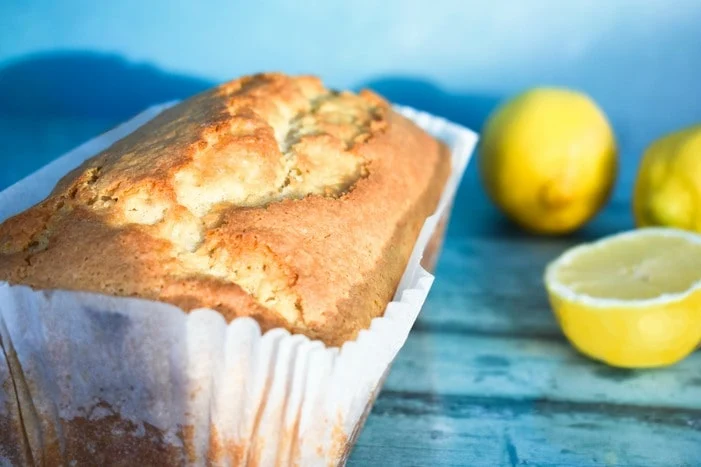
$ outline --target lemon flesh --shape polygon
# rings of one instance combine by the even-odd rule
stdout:
[[[517,96],[494,111],[490,116],[484,128],[480,146],[479,166],[483,183],[490,198],[508,217],[528,230],[540,233],[554,234],[569,232],[581,226],[599,210],[608,198],[617,170],[617,153],[614,135],[605,115],[588,96],[571,90],[555,88],[537,88]]]
[[[638,226],[666,226],[692,230],[701,232],[701,124],[668,135],[654,142],[646,151],[643,157],[636,181],[633,198],[634,215]]]
[[[677,362],[693,351],[701,341],[701,235],[681,230],[668,228],[647,228],[606,238],[600,241],[570,249],[546,268],[545,281],[552,307],[565,335],[576,348],[586,355],[614,366],[631,368],[663,366]]]

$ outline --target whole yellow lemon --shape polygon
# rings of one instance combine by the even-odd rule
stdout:
[[[636,223],[640,226],[662,225],[701,232],[701,124],[668,135],[654,142],[646,151],[640,166],[635,186],[633,207]]]
[[[603,112],[588,96],[576,91],[556,88],[536,88],[517,96],[494,111],[490,116],[485,126],[480,147],[480,171],[487,193],[495,203],[508,217],[528,230],[539,233],[555,234],[573,231],[590,219],[605,203],[615,180],[617,168],[617,152],[614,134]]]

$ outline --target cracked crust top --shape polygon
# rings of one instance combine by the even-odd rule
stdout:
[[[207,306],[221,312],[228,321],[241,315],[255,318],[264,330],[280,326],[336,346],[353,337],[384,311],[402,274],[420,227],[436,206],[450,169],[449,155],[443,146],[410,122],[392,111],[383,99],[367,90],[357,94],[329,91],[315,77],[290,77],[280,74],[260,74],[235,80],[193,97],[168,110],[65,176],[46,200],[0,225],[0,280],[41,289],[56,288],[153,299],[172,303],[188,310]]]

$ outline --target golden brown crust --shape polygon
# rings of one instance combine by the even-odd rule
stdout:
[[[189,310],[206,306],[218,310],[229,320],[239,316],[254,316],[264,330],[280,326],[332,345],[341,345],[381,314],[393,294],[423,221],[435,208],[450,169],[449,156],[442,145],[392,110],[385,101],[367,90],[358,95],[328,91],[317,78],[264,74],[235,80],[194,97],[170,109],[64,177],[46,200],[0,225],[0,280],[41,288],[61,288],[166,301]]]

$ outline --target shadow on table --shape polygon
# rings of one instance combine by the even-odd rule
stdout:
[[[0,69],[0,113],[18,116],[35,116],[43,118],[61,117],[126,119],[153,104],[186,97],[208,88],[212,83],[203,79],[165,72],[151,65],[131,62],[117,55],[89,52],[55,52],[38,54],[19,58]]]
[[[10,62],[0,64],[0,139],[2,146],[0,157],[9,161],[0,172],[0,190],[28,175],[69,150],[131,117],[154,104],[186,97],[209,87],[212,83],[203,79],[165,72],[150,65],[134,63],[115,55],[90,52],[54,52],[20,57]]]

